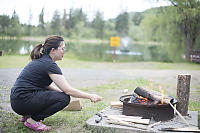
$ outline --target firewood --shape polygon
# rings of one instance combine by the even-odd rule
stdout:
[[[107,118],[111,120],[116,120],[129,122],[142,124],[146,124],[146,125],[150,123],[150,119],[146,119],[136,118],[132,118],[126,117],[128,118],[122,117],[118,117],[117,115],[113,116],[111,115],[107,115]]]
[[[142,117],[140,116],[132,116],[120,115],[108,115],[110,116],[114,116],[122,118],[126,118],[135,119],[142,119]]]
[[[123,107],[123,103],[119,101],[111,101],[110,106],[112,108],[122,108]]]
[[[162,128],[159,130],[164,131],[171,131],[184,132],[200,132],[200,129],[199,129],[195,127],[187,127],[183,128]]]
[[[162,97],[161,93],[156,91],[141,87],[138,87],[133,91],[140,96],[143,96],[141,97],[147,98],[156,102],[157,100],[157,102],[161,102],[162,98]],[[168,103],[172,101],[174,99],[166,95],[164,95],[163,103],[164,101],[164,103]]]
[[[162,121],[157,121],[159,122],[156,122],[147,126],[150,128],[151,128],[155,126],[156,125],[160,124],[161,122]]]
[[[145,127],[138,126],[133,123],[119,120],[107,120],[108,123],[115,124],[119,125],[132,127],[140,129],[147,130],[147,128]]]

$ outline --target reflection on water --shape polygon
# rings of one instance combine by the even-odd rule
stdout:
[[[2,50],[4,54],[29,54],[37,42],[30,41],[16,40],[0,40],[0,50]]]
[[[34,46],[30,45],[29,49],[26,49],[25,46],[22,46],[19,50],[19,54],[22,55],[30,53],[32,51],[33,47]]]
[[[117,55],[132,55],[139,56],[143,54],[141,52],[137,52],[131,51],[124,52],[120,50],[116,50],[115,53]],[[114,51],[112,50],[109,50],[104,52],[107,54],[114,54]]]
[[[84,60],[104,61],[112,61],[113,57],[113,52],[112,47],[110,47],[109,43],[106,42],[102,43],[103,42],[97,43],[93,43],[95,44],[90,43],[72,42],[68,42],[70,46],[69,52],[66,54],[71,54],[74,56]],[[11,55],[22,54],[20,55],[28,54],[32,51],[33,47],[39,43],[41,42],[30,41],[18,40],[0,40],[0,50],[2,50],[4,55],[8,54]],[[145,50],[149,50],[143,46],[145,45],[133,45],[131,42],[129,45],[125,45],[124,47],[120,49],[117,49],[116,54],[118,55],[117,59],[123,61],[143,60],[144,56],[144,53],[149,53],[144,51]],[[128,42],[126,38],[125,40],[125,44]],[[151,56],[147,55],[145,56],[149,57]],[[125,55],[130,55],[128,56],[123,56]]]
[[[26,54],[27,54],[28,51],[24,48],[24,46],[21,48],[20,48],[19,52],[21,55]]]

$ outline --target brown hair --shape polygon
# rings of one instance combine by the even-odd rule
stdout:
[[[35,46],[33,50],[32,50],[30,55],[31,59],[32,60],[36,59],[41,58],[42,55],[45,54],[49,54],[52,48],[53,48],[57,49],[60,45],[61,42],[65,40],[60,36],[54,35],[47,37],[44,44],[39,44]]]

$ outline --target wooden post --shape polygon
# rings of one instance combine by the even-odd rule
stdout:
[[[113,58],[113,63],[117,62],[116,61],[116,47],[112,47],[114,48],[113,51],[114,49]]]
[[[177,103],[176,108],[180,113],[181,114],[184,116],[188,115],[188,109],[189,99],[190,87],[190,83],[191,75],[187,74],[180,74],[179,76],[178,74],[177,90]]]

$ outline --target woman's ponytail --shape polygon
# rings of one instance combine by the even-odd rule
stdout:
[[[40,44],[36,45],[32,51],[31,52],[30,56],[31,60],[37,59],[39,58],[44,54],[50,55],[49,54],[52,48],[57,49],[60,45],[63,40],[64,42],[64,40],[61,36],[53,35],[48,37],[47,37],[44,44]]]
[[[37,44],[31,52],[30,56],[31,60],[37,59],[41,57],[43,54],[42,52],[41,54],[41,49],[43,46],[43,44],[38,44],[38,46]]]

